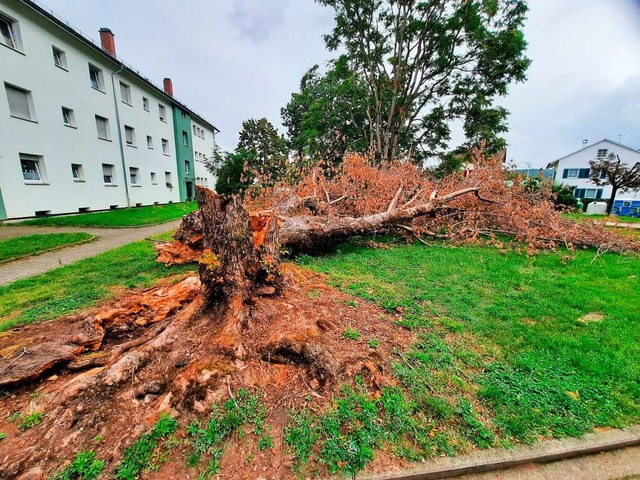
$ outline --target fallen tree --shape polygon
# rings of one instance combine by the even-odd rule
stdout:
[[[0,406],[3,419],[27,405],[34,411],[47,412],[43,424],[18,435],[15,427],[0,422],[0,431],[15,431],[10,441],[0,442],[0,476],[8,478],[37,478],[58,468],[58,461],[92,444],[95,436],[118,440],[96,448],[99,457],[108,460],[113,469],[124,448],[164,410],[186,421],[210,410],[213,404],[234,395],[231,386],[260,387],[282,419],[286,407],[309,395],[320,400],[344,380],[361,374],[373,390],[389,382],[393,356],[411,343],[412,334],[399,328],[383,310],[364,303],[354,310],[348,306],[348,297],[325,285],[323,278],[282,262],[282,256],[292,252],[317,253],[355,235],[399,232],[409,240],[444,237],[460,242],[477,241],[481,236],[498,245],[504,242],[500,234],[520,239],[515,248],[535,249],[589,245],[622,253],[639,249],[631,239],[619,237],[595,225],[579,225],[557,215],[546,189],[532,192],[516,182],[509,185],[499,163],[479,156],[473,176],[454,175],[438,182],[411,164],[399,162],[376,167],[359,157],[347,158],[340,171],[327,176],[317,170],[305,173],[295,185],[280,184],[247,198],[224,197],[202,188],[195,190],[200,211],[185,217],[173,243],[158,246],[159,260],[171,263],[197,260],[200,274],[129,295],[90,312],[42,325],[23,327],[0,336],[0,387],[13,392]],[[377,349],[369,349],[365,341],[354,341],[345,349],[343,333],[347,327],[370,331],[383,341]],[[281,439],[275,448],[266,477],[279,477],[285,452]]]

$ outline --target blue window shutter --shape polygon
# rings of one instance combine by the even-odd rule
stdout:
[[[568,169],[564,169],[563,172],[562,177],[563,179],[568,177]]]
[[[587,169],[579,169],[578,179],[579,178],[583,179],[589,177],[590,169],[586,168]]]
[[[594,198],[599,199],[601,199],[602,198],[603,190],[604,189],[597,189],[596,193],[596,197]]]

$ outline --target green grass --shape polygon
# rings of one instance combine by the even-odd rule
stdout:
[[[134,288],[139,287],[148,287],[160,278],[188,271],[194,267],[186,266],[167,267],[155,261],[156,255],[150,242],[141,241],[126,245],[48,272],[11,283],[0,287],[0,332],[17,325],[52,319],[77,312],[95,305],[99,301],[114,297],[116,287]]]
[[[162,205],[126,208],[108,211],[64,216],[58,216],[29,220],[18,223],[18,225],[44,226],[102,227],[135,227],[163,223],[180,218],[184,215],[197,209],[197,204],[192,202]]]
[[[544,437],[580,436],[596,427],[616,427],[640,421],[640,274],[640,259],[607,254],[594,259],[594,251],[576,251],[569,263],[561,257],[568,252],[543,254],[533,257],[502,252],[486,246],[455,247],[437,243],[431,246],[398,246],[377,250],[351,244],[340,245],[332,254],[320,258],[300,257],[299,263],[328,275],[331,283],[351,294],[377,303],[393,312],[399,306],[405,312],[398,324],[417,330],[418,340],[393,368],[400,380],[409,414],[416,424],[407,428],[412,440],[398,440],[391,448],[393,452],[411,459],[517,442],[532,442]],[[302,463],[313,449],[300,447],[295,454]],[[424,428],[432,428],[432,436],[424,442]],[[360,457],[348,464],[361,467]]]
[[[30,235],[8,239],[0,241],[0,262],[29,255],[33,255],[43,251],[91,239],[92,235],[81,232],[76,233],[64,233],[44,234]]]
[[[640,223],[640,218],[638,217],[618,216],[614,215],[610,216],[606,215],[587,215],[583,213],[567,213],[562,215],[564,216],[578,221],[590,220],[607,221],[625,223]]]
[[[136,480],[143,471],[153,466],[153,461],[154,453],[161,442],[169,438],[178,429],[178,422],[167,414],[162,414],[157,422],[151,431],[143,435],[132,445],[125,450],[123,458],[118,467],[114,478],[120,480]]]
[[[201,462],[203,455],[208,461],[206,468],[201,474],[201,478],[210,478],[219,472],[221,458],[224,452],[225,444],[234,434],[238,436],[245,436],[247,432],[242,428],[250,425],[252,434],[260,438],[258,442],[258,449],[273,448],[273,441],[271,437],[263,436],[267,411],[257,395],[243,389],[239,389],[233,398],[221,405],[215,404],[207,424],[196,421],[188,426],[187,431],[192,450],[187,459],[187,464],[192,467],[197,467]]]

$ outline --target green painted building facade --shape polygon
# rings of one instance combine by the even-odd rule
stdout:
[[[180,201],[187,201],[195,199],[195,183],[193,149],[192,147],[193,143],[191,125],[191,118],[189,113],[174,104],[173,107],[173,114],[176,155]]]

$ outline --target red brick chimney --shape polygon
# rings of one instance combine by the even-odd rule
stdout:
[[[101,28],[99,30],[102,49],[104,50],[112,56],[116,57],[115,36],[109,28]]]
[[[173,89],[172,80],[169,78],[164,78],[163,83],[164,92],[169,95],[173,97]]]

